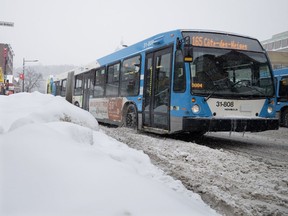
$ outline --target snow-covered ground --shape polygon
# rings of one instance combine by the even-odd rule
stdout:
[[[0,96],[0,215],[7,216],[55,216],[72,215],[87,216],[91,215],[112,216],[164,216],[217,215],[217,213],[202,201],[199,195],[187,190],[179,180],[175,180],[153,165],[148,156],[141,151],[133,149],[103,133],[99,128],[97,121],[88,113],[70,104],[62,98],[36,93],[23,93],[7,96]]]
[[[288,128],[281,128],[277,131],[269,131],[258,133],[220,133],[208,133],[198,144],[194,142],[182,141],[178,139],[173,139],[161,136],[133,131],[126,128],[111,128],[100,126],[106,133],[134,148],[142,151],[149,155],[152,162],[163,170],[168,174],[179,180],[189,189],[201,195],[202,199],[213,208],[223,215],[261,216],[266,215],[277,216],[288,215]]]

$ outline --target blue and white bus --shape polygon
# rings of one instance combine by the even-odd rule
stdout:
[[[253,132],[278,129],[279,123],[275,115],[275,90],[272,71],[267,54],[257,39],[229,33],[201,30],[176,30],[159,34],[99,59],[95,61],[93,66],[73,74],[73,103],[87,110],[100,122],[136,128],[140,130],[163,134],[169,134],[185,132],[197,134],[202,134],[208,131],[249,131]]]
[[[283,69],[278,69],[274,70],[274,73],[276,85],[276,94],[277,98],[276,111],[277,112],[276,114],[278,117],[280,121],[280,125],[285,126],[283,127],[288,127],[288,68],[281,68]]]

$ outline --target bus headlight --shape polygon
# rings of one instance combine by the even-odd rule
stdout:
[[[201,112],[200,111],[200,106],[196,104],[197,105],[193,105],[191,109],[194,114]]]
[[[270,115],[273,111],[273,107],[269,106],[268,105],[267,111]]]

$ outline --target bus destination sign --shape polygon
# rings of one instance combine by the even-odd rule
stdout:
[[[215,38],[206,37],[200,36],[193,36],[191,39],[192,45],[195,46],[202,46],[207,47],[222,48],[231,49],[244,50],[248,50],[248,45],[243,43],[238,42],[233,40],[232,41],[228,41],[223,39],[219,40],[215,40]]]
[[[261,52],[263,52],[262,46],[260,44],[258,40],[252,38],[234,35],[217,33],[200,32],[196,32],[190,31],[192,32],[183,32],[183,37],[185,37],[189,36],[191,40],[191,44],[194,46],[201,47],[220,48],[224,49],[245,50]]]

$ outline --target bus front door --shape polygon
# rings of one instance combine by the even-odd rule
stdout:
[[[169,130],[170,92],[171,61],[172,57],[172,46],[155,52],[149,53],[146,55],[144,83],[143,123],[143,126],[162,129]]]

